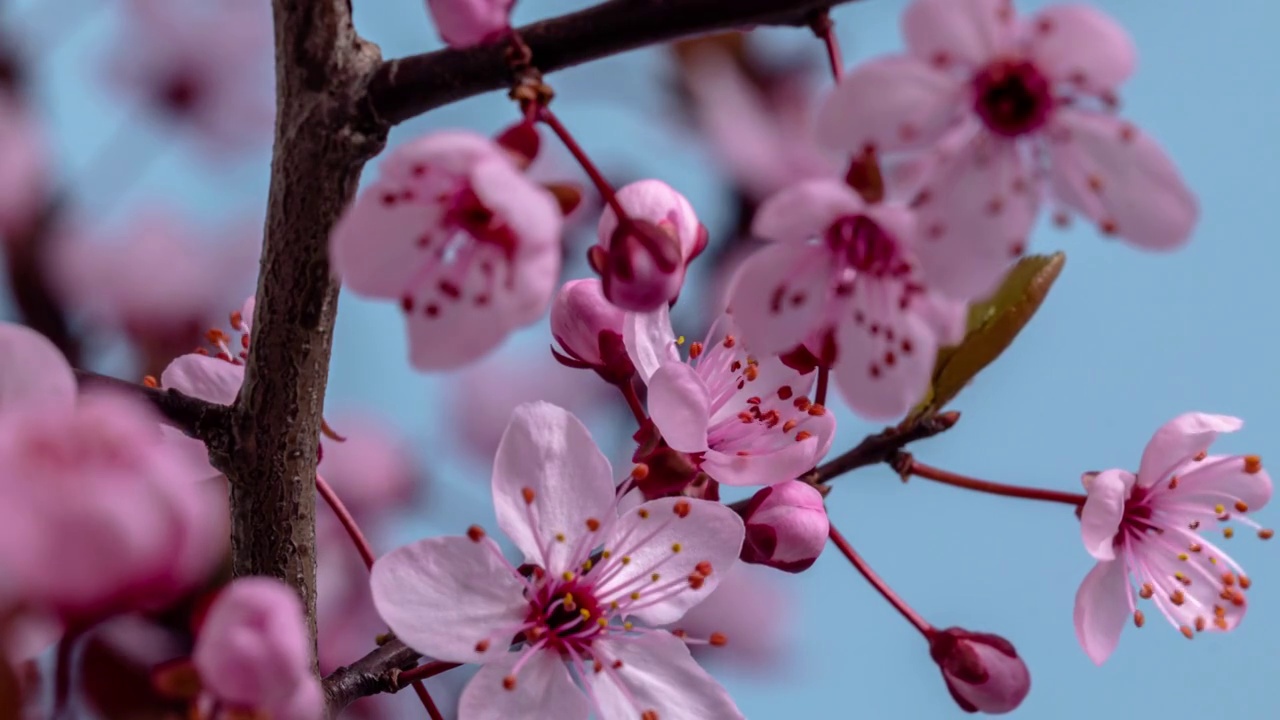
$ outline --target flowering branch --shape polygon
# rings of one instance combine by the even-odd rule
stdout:
[[[902,449],[909,444],[944,432],[954,426],[961,416],[958,411],[949,411],[919,421],[904,428],[889,428],[880,433],[867,437],[852,449],[818,467],[801,479],[815,485],[825,483],[838,476],[866,466],[893,461]]]
[[[324,688],[327,706],[332,717],[359,698],[381,693],[395,693],[407,684],[399,681],[401,671],[414,668],[422,656],[397,639],[391,638],[368,654],[350,665],[338,668],[324,679]]]
[[[599,58],[695,34],[754,25],[808,25],[814,12],[853,0],[609,0],[593,7],[523,27],[516,30],[532,51],[536,66],[543,72],[551,72]],[[485,92],[509,87],[512,77],[504,43],[496,43],[459,50],[449,49],[388,61],[379,68],[369,84],[366,110],[375,122],[393,126],[437,107]]]
[[[75,374],[81,387],[104,388],[135,395],[147,401],[172,424],[189,436],[203,441],[214,451],[225,437],[229,428],[230,408],[186,395],[176,390],[155,388],[83,370],[76,369]]]

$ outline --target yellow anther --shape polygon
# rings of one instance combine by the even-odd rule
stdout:
[[[562,543],[566,541],[566,536],[562,533],[557,533],[555,536],[555,540]]]
[[[671,545],[672,552],[677,553],[681,552],[682,548],[681,543],[673,543],[672,547]]]
[[[562,575],[562,579],[566,582],[570,582],[574,580],[575,576],[573,572],[569,571],[565,571]]]

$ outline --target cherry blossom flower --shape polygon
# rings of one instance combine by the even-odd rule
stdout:
[[[935,148],[942,156],[916,198],[928,251],[920,253],[936,288],[964,298],[990,290],[1010,261],[1023,253],[1045,190],[1058,205],[1096,222],[1102,232],[1148,250],[1171,250],[1186,243],[1198,217],[1198,202],[1162,149],[1136,127],[1115,115],[1116,90],[1134,71],[1137,55],[1126,32],[1107,16],[1086,5],[1053,5],[1025,19],[1016,17],[1011,0],[913,0],[901,20],[908,53],[876,59],[849,72],[818,113],[818,137],[824,143],[853,152],[884,155]]]
[[[703,342],[690,343],[688,360],[681,361],[667,308],[663,307],[652,313],[628,314],[625,341],[640,378],[647,384],[650,417],[670,449],[689,455],[693,465],[716,481],[730,485],[769,485],[791,480],[813,467],[829,449],[835,430],[834,416],[806,396],[815,378],[786,367],[776,356],[754,356],[735,336],[731,317],[725,314],[714,325]]]
[[[683,284],[688,264],[704,250],[708,241],[707,229],[700,223],[692,206],[683,195],[659,180],[648,179],[631,183],[616,191],[617,201],[627,216],[627,221],[620,224],[614,208],[606,206],[597,229],[599,244],[589,250],[588,259],[592,267],[601,277],[604,294],[612,303],[625,310],[648,312],[663,304],[675,301]]]
[[[294,590],[274,578],[249,577],[237,579],[221,591],[210,606],[199,630],[192,658],[206,692],[227,710],[251,713],[258,710],[274,720],[315,720],[323,716],[323,692],[311,669],[311,649],[302,605]]]
[[[427,0],[427,5],[440,36],[452,48],[465,48],[502,37],[510,28],[509,19],[515,0]]]
[[[396,149],[381,166],[379,178],[364,190],[338,223],[330,240],[334,268],[348,289],[365,296],[395,300],[402,305],[408,330],[411,363],[420,370],[452,369],[470,363],[497,347],[514,329],[532,323],[547,310],[560,269],[562,216],[554,195],[521,174],[504,149],[483,136],[465,131],[436,132]]]
[[[273,43],[269,4],[260,0],[221,0],[212,3],[199,0],[127,0],[128,19],[108,64],[113,83],[162,117],[189,128],[201,140],[211,158],[229,157],[228,151],[255,149],[270,139],[275,109],[272,86],[269,82]]]
[[[209,512],[213,488],[194,479],[190,461],[161,440],[159,419],[150,408],[127,396],[98,391],[77,398],[74,373],[57,349],[44,337],[22,326],[0,324],[0,578],[0,589],[38,610],[48,610],[63,618],[82,621],[125,610],[157,608],[204,579],[222,546],[217,540],[226,523]]]
[[[1004,714],[1016,709],[1029,693],[1031,682],[1029,670],[1011,643],[1001,636],[985,633],[974,633],[955,626],[944,630],[931,632],[929,638],[931,658],[938,664],[948,689],[956,703],[966,712],[981,712],[989,714]]]
[[[17,99],[0,86],[0,236],[17,232],[30,223],[46,197],[49,187],[47,150],[40,129]]]
[[[625,313],[607,300],[599,280],[593,278],[568,281],[558,291],[551,312],[551,333],[564,352],[552,351],[558,362],[568,367],[593,370],[608,382],[617,383],[629,380],[635,372],[623,341],[623,328]]]
[[[922,273],[916,219],[905,206],[889,203],[868,205],[849,187],[838,181],[815,180],[797,184],[766,201],[755,218],[753,233],[775,241],[743,262],[730,292],[730,307],[748,343],[761,352],[784,352],[816,336],[823,338],[817,345],[833,344],[835,379],[848,405],[869,419],[888,420],[898,418],[922,398],[929,385],[937,347],[958,342],[964,333],[965,304],[932,290],[932,277]]]
[[[596,447],[585,427],[568,412],[544,402],[518,407],[496,456],[492,486],[499,525],[525,555],[526,573],[505,560],[498,545],[476,525],[463,537],[429,538],[398,549],[377,561],[371,579],[375,604],[394,633],[414,649],[441,660],[482,665],[461,696],[459,720],[523,716],[585,720],[592,709],[602,720],[742,718],[726,691],[695,663],[684,643],[667,631],[640,626],[672,623],[709,594],[737,558],[743,535],[741,519],[724,505],[688,498],[660,498],[619,514],[610,464]]]
[[[159,380],[161,388],[175,389],[189,396],[221,405],[233,405],[244,380],[244,364],[248,356],[255,299],[251,295],[239,310],[230,314],[231,329],[240,336],[237,340],[219,330],[209,330],[207,337],[216,352],[211,354],[203,349],[177,357],[166,367]]]
[[[1089,657],[1100,666],[1112,653],[1130,616],[1139,628],[1144,624],[1144,612],[1138,608],[1133,585],[1138,585],[1137,598],[1151,600],[1164,617],[1189,639],[1201,631],[1228,631],[1240,624],[1246,609],[1245,593],[1252,583],[1239,565],[1201,532],[1218,526],[1226,539],[1235,535],[1230,520],[1256,529],[1263,540],[1272,537],[1272,530],[1260,529],[1245,513],[1259,510],[1272,495],[1272,482],[1257,456],[1206,455],[1217,435],[1242,428],[1242,421],[1233,417],[1192,412],[1178,416],[1160,428],[1145,448],[1137,474],[1115,469],[1084,476],[1088,496],[1081,515],[1083,541],[1088,552],[1099,561],[1077,591],[1074,615],[1077,637]]]
[[[745,562],[765,565],[788,572],[800,572],[812,566],[827,544],[829,523],[822,494],[810,484],[793,480],[763,488],[752,497],[743,515],[746,526],[746,538],[741,559]]]

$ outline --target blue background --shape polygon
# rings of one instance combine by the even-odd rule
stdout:
[[[1164,143],[1202,200],[1203,217],[1190,248],[1171,255],[1149,255],[1103,239],[1082,223],[1065,232],[1046,225],[1036,234],[1033,251],[1067,250],[1069,262],[1049,301],[1015,345],[953,404],[965,417],[954,431],[914,448],[926,463],[993,480],[1075,490],[1082,470],[1135,466],[1144,444],[1157,425],[1187,409],[1233,414],[1246,418],[1245,430],[1221,442],[1223,450],[1273,455],[1280,440],[1275,356],[1280,339],[1272,281],[1280,255],[1275,236],[1280,160],[1280,67],[1274,45],[1280,6],[1269,0],[1146,2],[1098,1],[1131,31],[1140,50],[1139,72],[1123,90],[1124,112]],[[1076,645],[1070,616],[1076,585],[1091,566],[1069,508],[978,495],[919,481],[904,486],[884,467],[837,479],[828,501],[832,519],[890,583],[932,623],[1000,633],[1013,641],[1033,670],[1033,692],[1014,717],[1040,719],[1276,715],[1280,616],[1276,550],[1243,532],[1229,545],[1256,582],[1249,616],[1237,632],[1187,641],[1155,615],[1140,632],[1130,627],[1107,666],[1096,668]],[[164,199],[212,221],[230,212],[261,212],[267,179],[266,155],[229,170],[208,173],[180,138],[150,125],[102,88],[95,64],[113,29],[113,13],[102,0],[31,0],[11,5],[2,17],[27,32],[32,45],[55,42],[37,57],[39,99],[67,177],[73,177],[85,219],[110,224],[134,203]],[[793,599],[775,610],[791,617],[793,651],[785,668],[769,677],[720,674],[749,718],[944,718],[961,716],[943,687],[918,635],[868,587],[837,552],[827,552],[810,572],[789,578]],[[409,371],[398,307],[343,297],[329,395],[330,407],[373,405],[399,422],[437,478],[423,510],[399,529],[404,540],[490,521],[486,463],[458,456],[445,394],[456,376],[420,376]],[[670,67],[666,53],[649,49],[557,74],[558,112],[602,166],[664,179],[688,195],[715,237],[727,235],[732,216],[716,166],[698,142],[667,121],[661,77]],[[420,0],[355,0],[359,30],[393,57],[439,47]],[[897,26],[903,0],[867,0],[834,12],[848,64],[901,46]],[[499,93],[439,110],[395,130],[391,145],[432,129],[461,125],[490,133],[506,123],[514,112]],[[515,18],[522,23],[588,5],[580,0],[521,0]],[[821,46],[802,30],[764,30],[768,42],[821,57]],[[90,161],[112,142],[133,150],[119,155],[146,173],[123,194],[114,189],[136,169]],[[837,452],[878,429],[841,411]],[[545,324],[522,333],[503,350],[516,354],[547,343]],[[1045,4],[1021,1],[1022,12]]]

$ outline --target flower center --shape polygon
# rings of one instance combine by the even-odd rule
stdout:
[[[543,641],[547,647],[565,654],[575,653],[585,655],[591,641],[610,620],[610,614],[596,597],[591,584],[575,579],[544,584],[530,601],[530,611],[526,622],[531,626],[524,632],[529,642]]]
[[[1004,58],[992,62],[979,71],[971,81],[974,94],[974,109],[989,130],[997,135],[1015,137],[1036,131],[1044,125],[1055,105],[1050,82],[1036,66],[1027,60],[1015,58]]]
[[[197,104],[202,94],[201,84],[192,73],[180,71],[168,77],[158,88],[157,99],[161,107],[173,114],[180,116],[191,112]]]
[[[896,240],[882,229],[876,222],[864,215],[842,217],[828,229],[825,239],[831,250],[841,256],[848,265],[858,272],[878,277],[902,274],[910,269],[903,259]]]

